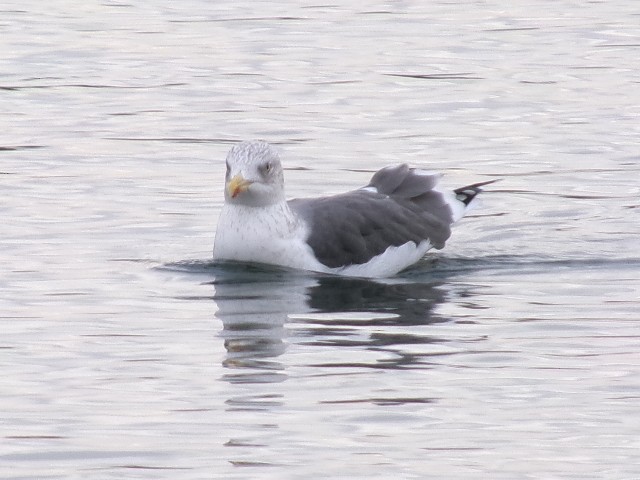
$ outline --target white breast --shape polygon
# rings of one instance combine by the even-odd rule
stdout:
[[[253,207],[226,203],[223,207],[217,228],[213,253],[214,260],[227,260],[263,263],[322,272],[327,272],[328,268],[316,260],[311,249],[305,240],[307,234],[305,226],[296,218],[285,202],[263,207]]]

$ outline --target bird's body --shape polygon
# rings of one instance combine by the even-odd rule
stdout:
[[[227,158],[225,201],[218,224],[213,255],[215,260],[262,263],[318,272],[361,277],[383,277],[392,276],[416,262],[431,248],[442,248],[450,233],[450,226],[462,217],[483,184],[478,184],[449,192],[438,189],[439,174],[410,168],[406,165],[388,167],[377,172],[367,186],[344,194],[320,198],[285,200],[282,168],[276,151],[265,142],[244,142],[232,148]]]

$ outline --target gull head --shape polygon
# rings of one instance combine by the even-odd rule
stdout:
[[[284,186],[284,175],[278,154],[274,148],[264,141],[248,141],[233,146],[229,152],[226,159],[225,199],[227,203],[248,206],[267,206],[285,201]]]

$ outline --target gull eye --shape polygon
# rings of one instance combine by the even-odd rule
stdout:
[[[259,168],[262,174],[264,175],[268,174],[273,170],[273,166],[272,162],[269,161],[261,165]]]

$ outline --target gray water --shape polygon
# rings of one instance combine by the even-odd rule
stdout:
[[[6,479],[312,479],[640,479],[640,215],[640,5],[629,1],[399,2],[139,2],[55,0],[47,2],[4,2],[0,9],[0,224],[0,367],[0,477]],[[448,187],[498,178],[484,195],[484,204],[458,225],[447,246],[396,278],[380,281],[336,278],[271,269],[211,264],[210,258],[222,194],[225,155],[232,143],[253,137],[269,140],[281,148],[289,197],[341,192],[365,184],[374,170],[401,161],[444,172]]]

